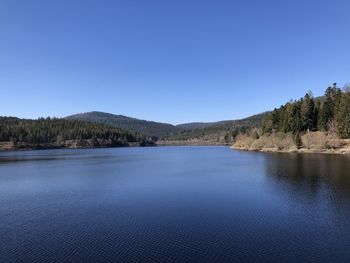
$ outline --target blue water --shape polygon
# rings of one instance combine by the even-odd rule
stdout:
[[[152,147],[148,148],[126,148],[71,150],[52,150],[0,153],[0,262],[201,262],[350,262],[350,158],[345,156],[325,155],[272,154],[234,151],[226,147]]]

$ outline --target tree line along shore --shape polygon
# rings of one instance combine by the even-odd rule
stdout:
[[[291,101],[267,114],[262,119],[261,127],[258,127],[236,137],[232,148],[240,150],[283,152],[304,152],[339,153],[350,153],[350,86],[346,85],[343,89],[339,88],[335,82],[333,85],[327,88],[324,97],[314,98],[309,91],[302,99],[295,101]]]
[[[151,145],[155,143],[142,135],[125,131],[117,128],[105,125],[75,120],[70,120],[55,118],[40,118],[36,120],[22,119],[11,117],[0,117],[0,149],[4,150],[23,149],[38,149],[61,148],[75,148],[98,147],[118,147],[138,145],[139,146]]]

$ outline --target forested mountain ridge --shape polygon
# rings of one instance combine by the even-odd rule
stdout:
[[[225,123],[225,122],[229,122],[227,121],[220,121],[216,122],[195,122],[180,124],[176,125],[176,127],[181,129],[182,130],[186,130],[203,129],[212,126]]]
[[[236,136],[241,133],[244,133],[253,129],[261,127],[261,122],[263,118],[267,113],[263,113],[255,115],[243,119],[237,120],[229,120],[210,123],[200,123],[177,125],[184,127],[195,127],[192,129],[183,129],[175,133],[169,135],[164,138],[168,141],[189,141],[198,140],[200,145],[201,142],[205,142],[207,144],[227,144],[233,142]]]
[[[72,120],[77,120],[86,121],[103,124],[133,132],[137,132],[146,136],[150,136],[161,137],[173,132],[177,132],[178,128],[172,124],[143,120],[122,115],[118,115],[104,112],[93,111],[91,112],[81,113],[72,115],[65,117],[65,119]]]
[[[229,120],[214,122],[202,122],[186,123],[177,125],[137,119],[121,115],[92,111],[94,112],[89,112],[71,115],[65,118],[69,119],[87,121],[95,123],[101,123],[133,132],[137,132],[157,139],[175,141],[187,141],[193,139],[220,142],[220,144],[224,144],[230,142],[235,135],[239,133],[261,125],[261,121],[265,113],[259,114],[240,120]]]

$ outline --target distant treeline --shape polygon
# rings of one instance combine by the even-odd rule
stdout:
[[[275,109],[264,117],[262,121],[262,129],[264,133],[270,133],[277,131],[286,133],[289,132],[296,134],[309,131],[328,131],[335,132],[342,138],[350,138],[350,86],[348,85],[342,89],[338,88],[336,82],[332,86],[327,88],[324,97],[314,99],[311,92],[307,93],[304,97],[299,100],[289,102],[277,109]]]
[[[103,144],[109,146],[119,146],[128,145],[128,143],[137,143],[141,145],[146,144],[146,137],[134,133],[130,133],[120,129],[100,124],[93,123],[75,120],[70,120],[55,118],[40,118],[36,120],[13,118],[15,117],[0,117],[0,141],[10,141],[15,144],[21,143],[36,144],[53,144],[60,145],[66,141],[73,140],[82,142],[89,140],[89,145],[96,146],[103,141]]]
[[[89,112],[71,115],[64,119],[85,121],[97,123],[119,128],[127,131],[134,132],[147,136],[151,136],[155,139],[157,137],[161,137],[167,134],[179,130],[176,126],[170,124],[151,121],[142,120],[121,115],[117,115],[103,112],[92,111],[94,112]]]
[[[175,140],[184,141],[199,140],[207,144],[218,144],[216,143],[227,144],[232,143],[237,135],[247,133],[253,129],[258,128],[261,126],[262,117],[266,115],[266,113],[262,113],[260,114],[254,115],[244,119],[238,120],[234,120],[222,121],[210,124],[206,124],[206,126],[197,128],[196,126],[192,129],[189,127],[185,127],[188,128],[175,133],[172,133],[165,137],[165,139],[171,141]]]

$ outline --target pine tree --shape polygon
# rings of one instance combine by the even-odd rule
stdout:
[[[272,121],[272,126],[273,130],[278,130],[278,129],[280,122],[280,114],[279,110],[275,108],[271,115]]]
[[[273,113],[268,113],[270,114],[266,114],[263,118],[262,123],[262,127],[263,133],[268,134],[270,134],[273,130],[274,127],[273,122]]]
[[[312,94],[311,92],[308,92],[304,97],[301,102],[301,116],[302,130],[306,131],[310,131],[313,130],[314,126],[315,110],[315,105]]]
[[[348,92],[344,92],[341,96],[341,98],[339,104],[337,108],[336,117],[337,131],[339,135],[343,138],[349,138],[350,136],[350,93]]]
[[[342,91],[338,88],[336,82],[335,84],[334,82],[333,87],[328,87],[325,93],[325,101],[323,105],[321,120],[322,120],[321,125],[322,123],[322,129],[327,130],[329,130],[329,126],[332,121],[334,120],[335,114],[339,105],[340,99],[342,95]]]

